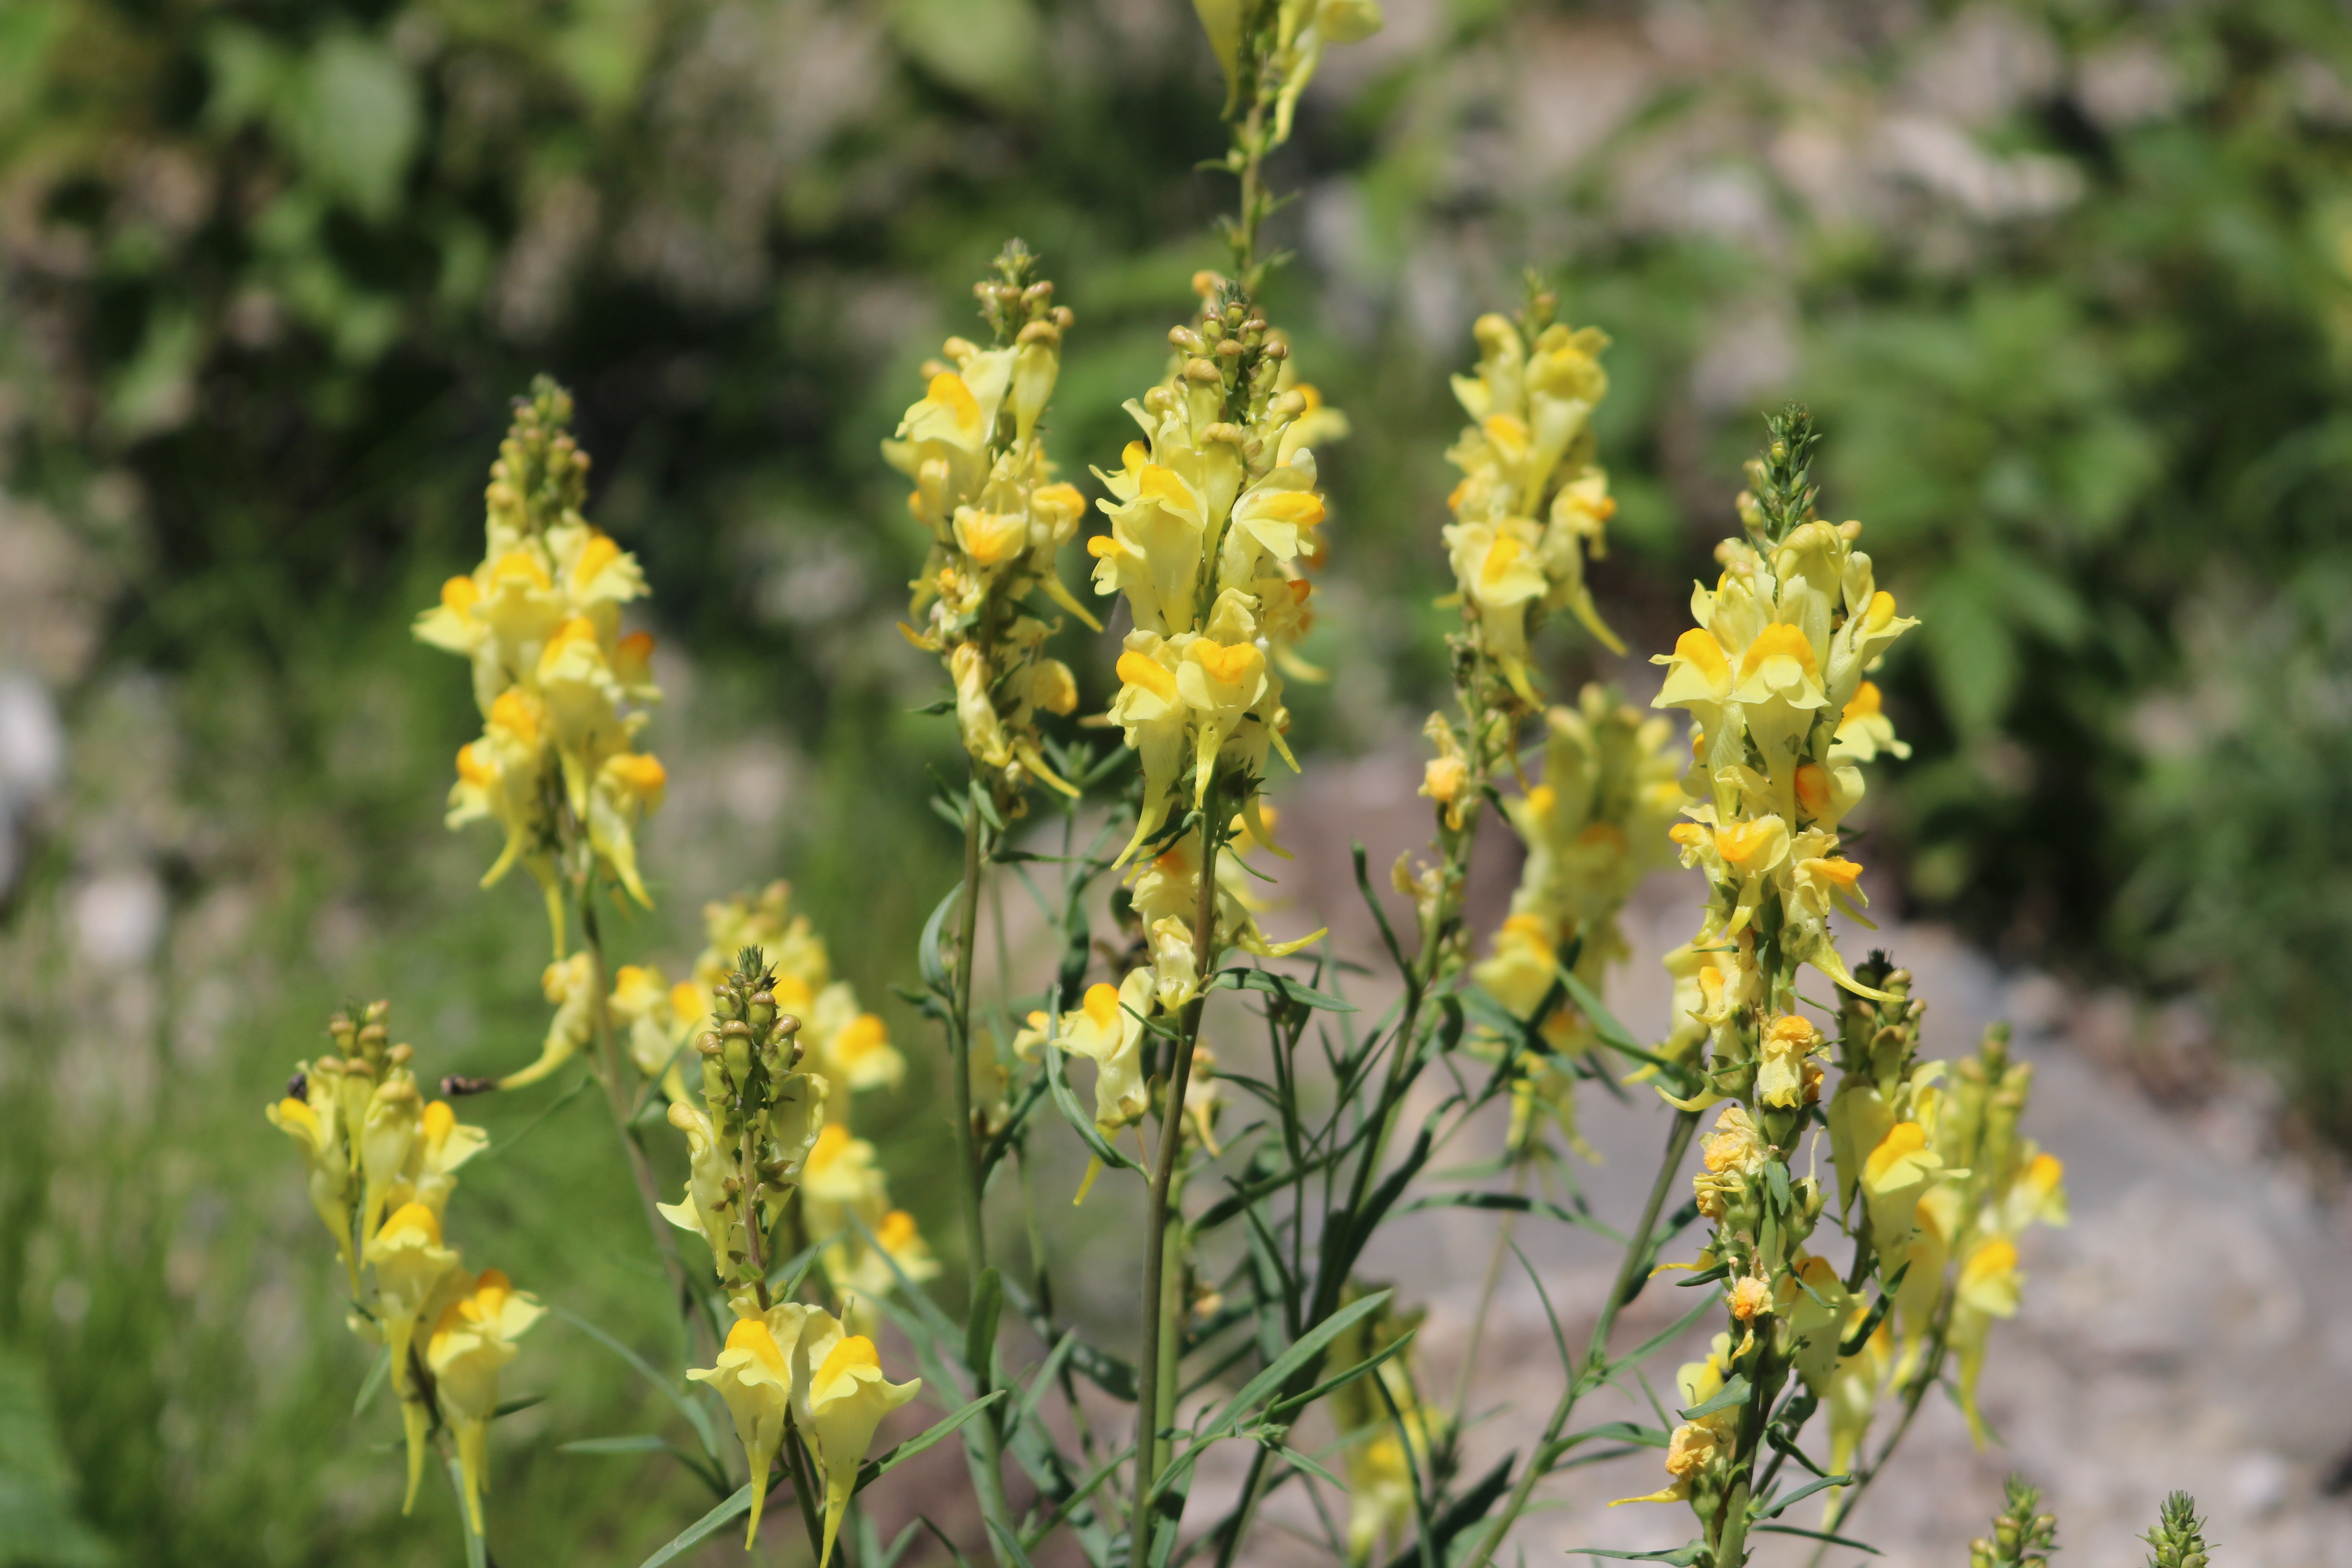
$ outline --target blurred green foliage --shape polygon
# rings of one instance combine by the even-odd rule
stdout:
[[[938,679],[890,630],[918,545],[875,449],[1000,241],[1022,234],[1076,308],[1053,441],[1069,475],[1114,456],[1195,267],[1215,264],[1217,73],[1181,0],[19,1],[0,10],[0,405],[8,505],[67,540],[96,640],[27,653],[67,710],[75,769],[9,899],[0,1109],[0,1496],[41,1524],[0,1531],[0,1561],[89,1561],[59,1489],[124,1563],[440,1561],[447,1536],[396,1518],[386,1412],[350,1420],[363,1364],[262,1102],[345,995],[389,994],[434,1073],[523,1060],[542,1024],[538,916],[520,889],[472,894],[481,845],[439,833],[447,758],[470,730],[459,677],[406,642],[405,618],[475,548],[479,487],[511,394],[545,368],[577,389],[599,520],[641,555],[691,681],[651,740],[672,758],[782,735],[795,771],[783,822],[732,828],[708,878],[792,876],[861,991],[881,999],[951,863],[920,764],[951,755],[943,723],[908,716]],[[1887,686],[1917,754],[1866,853],[2010,954],[2208,994],[2227,1034],[2277,1057],[2317,1122],[2352,1126],[2330,980],[2352,946],[2347,483],[2352,483],[2352,24],[2327,0],[2149,8],[2101,0],[1941,6],[1394,2],[1391,39],[1331,66],[1275,177],[1305,198],[1276,223],[1299,257],[1274,286],[1310,373],[1358,426],[1332,467],[1339,560],[1319,652],[1339,678],[1300,718],[1326,748],[1393,741],[1438,682],[1435,537],[1469,316],[1514,302],[1522,262],[1560,278],[1569,313],[1615,336],[1601,445],[1624,506],[1598,591],[1631,642],[1659,647],[1728,513],[1757,407],[1795,394],[1824,417],[1826,504],[1865,520],[1885,575],[1927,625]],[[469,1247],[649,1349],[667,1333],[654,1278],[600,1266],[642,1247],[595,1106],[576,1102],[461,1197]],[[514,1560],[636,1561],[693,1504],[673,1478],[616,1489],[613,1464],[502,1443],[495,1545]],[[645,1393],[583,1342],[525,1431],[625,1431]],[[151,952],[94,955],[74,900],[134,862],[163,889],[165,931]],[[674,963],[693,948],[691,898],[671,897],[629,939]],[[924,1142],[919,1086],[877,1125],[887,1152]],[[490,1106],[501,1139],[539,1106]]]

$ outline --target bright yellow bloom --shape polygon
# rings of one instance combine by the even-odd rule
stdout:
[[[1106,1138],[1141,1120],[1149,1107],[1141,1069],[1141,1047],[1145,1019],[1153,1000],[1154,975],[1148,968],[1131,972],[1119,987],[1099,983],[1088,988],[1078,1009],[1064,1014],[1053,1044],[1063,1050],[1096,1062],[1096,1125]]]
[[[1616,509],[1595,456],[1589,417],[1608,387],[1597,357],[1608,341],[1599,331],[1549,324],[1528,344],[1509,320],[1489,313],[1473,326],[1482,353],[1475,375],[1454,377],[1454,394],[1474,422],[1447,456],[1465,476],[1448,500],[1455,520],[1444,532],[1465,612],[1511,687],[1528,702],[1536,700],[1528,674],[1528,637],[1537,616],[1566,607],[1606,647],[1622,653],[1622,645],[1601,620],[1583,580],[1587,558],[1603,553],[1603,527]]]
[[[1897,1121],[1881,1140],[1864,1162],[1861,1184],[1872,1218],[1874,1243],[1883,1251],[1895,1250],[1913,1231],[1915,1215],[1921,1196],[1942,1170],[1942,1160],[1928,1144],[1926,1131],[1917,1121]]]
[[[488,886],[520,862],[541,885],[552,910],[558,956],[563,946],[554,857],[570,822],[583,826],[598,868],[641,902],[647,901],[635,863],[634,831],[640,816],[658,807],[664,781],[659,764],[632,749],[647,705],[660,699],[650,675],[651,637],[621,631],[622,607],[646,595],[643,575],[634,557],[581,517],[587,462],[567,432],[571,398],[543,380],[519,411],[493,468],[487,501],[484,556],[473,574],[445,583],[438,604],[417,617],[418,639],[468,658],[485,733],[460,752],[449,805],[449,826],[489,818],[504,830],[505,845],[483,879]],[[550,783],[559,781],[568,816],[551,811]]]
[[[513,1342],[544,1313],[534,1297],[514,1291],[504,1273],[493,1268],[464,1284],[466,1293],[441,1311],[432,1333],[426,1359],[433,1373],[440,1407],[456,1437],[471,1527],[477,1536],[483,1532],[480,1497],[487,1489],[487,1431],[498,1405],[499,1372],[518,1353]]]
[[[412,1387],[408,1363],[410,1347],[421,1321],[445,1282],[464,1283],[457,1251],[443,1246],[439,1217],[425,1205],[411,1202],[394,1212],[367,1244],[364,1256],[377,1275],[377,1319],[384,1332],[394,1389],[404,1393]]]
[[[716,1388],[729,1408],[751,1469],[752,1498],[745,1544],[748,1551],[755,1544],[768,1486],[767,1477],[793,1409],[792,1357],[811,1309],[797,1303],[781,1303],[769,1309],[764,1317],[743,1317],[734,1324],[713,1368],[688,1370],[687,1376]]]
[[[803,1394],[794,1394],[805,1425],[812,1435],[824,1489],[824,1517],[820,1568],[829,1561],[843,1511],[855,1490],[856,1477],[883,1418],[920,1392],[921,1379],[893,1384],[884,1377],[874,1342],[863,1336],[840,1334],[835,1324],[830,1333],[821,1333],[819,1345],[808,1345],[806,1329],[797,1364],[813,1364]],[[811,1311],[812,1321],[824,1315]]]
[[[1797,1015],[1783,1015],[1772,1021],[1764,1033],[1756,1090],[1759,1100],[1769,1106],[1793,1108],[1803,1102],[1807,1059],[1825,1043],[1820,1030],[1809,1020]]]

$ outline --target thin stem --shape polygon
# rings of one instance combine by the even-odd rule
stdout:
[[[1173,1061],[1167,1079],[1147,1200],[1142,1290],[1142,1342],[1138,1361],[1137,1480],[1132,1506],[1129,1563],[1139,1568],[1149,1565],[1153,1486],[1158,1478],[1158,1428],[1162,1416],[1159,1375],[1162,1342],[1175,1332],[1163,1300],[1170,1196],[1182,1136],[1184,1102],[1205,994],[1197,994],[1182,1010]],[[1216,866],[1221,792],[1212,785],[1202,812],[1199,886],[1193,932],[1194,963],[1203,993],[1215,959]]]
[[[822,1556],[823,1548],[822,1523],[816,1509],[815,1490],[805,1448],[795,1417],[789,1421],[782,1445],[798,1509],[803,1518],[805,1531],[813,1551]]]
[[[601,881],[593,867],[574,889],[583,936],[592,962],[594,995],[591,1011],[597,1058],[597,1069],[635,1183],[644,1216],[670,1279],[678,1308],[699,1341],[709,1331],[671,1227],[659,1211],[659,1190],[646,1148],[634,1128],[629,1095],[625,1088],[619,1052],[608,1008],[611,984],[596,900]],[[715,1356],[715,1344],[704,1346]]]
[[[1658,1173],[1638,1224],[1630,1237],[1622,1263],[1590,1339],[1583,1370],[1571,1376],[1508,1500],[1459,1568],[1484,1568],[1529,1500],[1535,1486],[1547,1472],[1545,1457],[1559,1438],[1593,1373],[1605,1363],[1606,1348],[1618,1315],[1643,1278],[1654,1245],[1654,1231],[1665,1197],[1677,1177],[1697,1124],[1697,1112],[1678,1111],[1671,1127]]]
[[[959,926],[953,1015],[948,1027],[959,1164],[958,1200],[967,1258],[968,1315],[979,1311],[982,1277],[987,1268],[979,1162],[974,1141],[971,1079],[971,1021],[982,858],[980,781],[975,772],[965,803],[965,843],[957,914]],[[983,1512],[1001,1526],[1011,1527],[1011,1513],[1003,1477],[1001,1417],[996,1405],[966,1426],[968,1457],[976,1474]],[[984,1363],[972,1368],[977,1395],[989,1392],[992,1367]],[[1002,1563],[1003,1549],[995,1532],[991,1531],[991,1551]]]
[[[1517,1210],[1506,1210],[1501,1217],[1494,1247],[1489,1258],[1456,1381],[1453,1430],[1459,1433],[1465,1424],[1472,1381],[1485,1331],[1518,1216]],[[1510,1192],[1516,1196],[1524,1192],[1529,1163],[1524,1155],[1514,1163]]]
[[[958,914],[959,927],[953,1019],[950,1023],[949,1038],[961,1178],[958,1184],[959,1208],[967,1256],[967,1270],[974,1293],[986,1262],[986,1247],[978,1183],[978,1163],[972,1132],[970,1067],[971,1015],[979,907],[982,825],[976,795],[979,785],[976,777],[965,808],[965,837]]]

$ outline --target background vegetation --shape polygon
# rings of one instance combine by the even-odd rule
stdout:
[[[389,994],[434,1073],[520,1061],[543,1026],[537,917],[521,889],[470,895],[482,847],[438,829],[448,758],[471,728],[455,668],[407,641],[406,618],[475,548],[479,489],[509,396],[543,367],[575,387],[598,477],[593,513],[646,562],[675,701],[653,734],[679,783],[655,845],[663,905],[629,939],[682,962],[702,898],[786,873],[869,999],[885,996],[955,849],[920,802],[945,727],[910,715],[937,679],[890,629],[918,545],[874,448],[1007,233],[1041,249],[1076,311],[1054,444],[1074,479],[1125,439],[1117,401],[1153,376],[1223,186],[1193,164],[1221,150],[1215,69],[1181,0],[17,1],[0,18],[0,806],[7,817],[0,1052],[0,1562],[373,1562],[437,1559],[444,1542],[396,1520],[392,1462],[352,1434],[360,1371],[291,1167],[257,1109],[345,995]],[[1339,677],[1301,718],[1326,752],[1401,745],[1434,687],[1446,372],[1530,261],[1617,339],[1601,445],[1624,503],[1599,592],[1634,645],[1654,644],[1725,521],[1758,407],[1794,393],[1823,415],[1828,504],[1860,518],[1927,626],[1888,685],[1916,756],[1878,832],[1916,907],[1956,918],[1999,952],[2188,998],[2219,1035],[2276,1063],[2314,1125],[2352,1128],[2352,1058],[2327,1025],[2352,932],[2352,540],[2341,505],[2352,470],[2352,26],[2329,0],[1593,4],[1392,0],[1388,35],[1328,68],[1283,169],[1281,310],[1358,435],[1333,464],[1340,548],[1319,654]],[[467,1189],[482,1252],[644,1343],[661,1331],[657,1289],[602,1264],[637,1225],[589,1110],[563,1110]],[[499,1509],[516,1561],[635,1562],[674,1520],[594,1460],[541,1455],[507,1467]],[[531,1422],[627,1430],[629,1375],[586,1354]],[[911,1150],[930,1126],[919,1074],[879,1135]],[[489,1104],[502,1142],[542,1108]]]

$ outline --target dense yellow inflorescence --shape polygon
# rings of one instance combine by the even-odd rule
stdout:
[[[303,1157],[310,1202],[335,1241],[355,1308],[346,1321],[362,1339],[384,1347],[389,1382],[401,1405],[407,1444],[407,1478],[404,1513],[414,1507],[429,1438],[437,1427],[451,1435],[460,1464],[470,1530],[482,1533],[480,1498],[487,1486],[487,1429],[498,1405],[499,1371],[517,1353],[514,1342],[542,1313],[535,1299],[515,1291],[500,1270],[469,1273],[442,1234],[458,1169],[488,1145],[481,1129],[458,1122],[447,1101],[424,1100],[412,1069],[413,1047],[389,1042],[388,1004],[377,1001],[354,1018],[339,1012],[328,1025],[338,1053],[299,1064],[285,1096],[266,1110],[269,1121],[294,1140]]]
[[[487,818],[504,831],[504,847],[482,880],[488,886],[520,862],[541,886],[549,902],[559,961],[565,951],[560,876],[583,879],[589,867],[569,863],[584,852],[598,873],[647,903],[635,850],[636,825],[661,804],[667,779],[659,760],[634,748],[647,706],[661,698],[650,668],[652,634],[622,631],[622,607],[646,595],[645,581],[635,559],[582,517],[589,461],[566,429],[572,411],[569,395],[542,376],[518,408],[488,487],[485,551],[475,572],[446,582],[439,604],[417,617],[417,637],[468,659],[485,731],[459,752],[447,816],[451,827]]]
[[[1948,1088],[1943,1064],[1916,1059],[1922,1005],[1909,998],[1909,976],[1878,955],[1853,969],[1837,951],[1831,914],[1861,918],[1860,866],[1840,853],[1840,828],[1865,793],[1860,763],[1903,752],[1867,673],[1914,624],[1877,584],[1856,522],[1832,525],[1811,515],[1810,421],[1797,409],[1773,422],[1773,442],[1738,503],[1748,536],[1719,546],[1720,578],[1693,596],[1694,627],[1677,641],[1656,706],[1686,710],[1693,720],[1685,820],[1671,830],[1685,865],[1706,872],[1712,894],[1697,937],[1672,956],[1677,1026],[1664,1050],[1686,1110],[1717,1108],[1693,1190],[1714,1234],[1694,1268],[1720,1281],[1728,1325],[1707,1362],[1684,1369],[1687,1410],[1727,1391],[1728,1404],[1687,1419],[1671,1434],[1668,1488],[1639,1500],[1689,1500],[1717,1560],[1740,1561],[1764,1418],[1791,1374],[1803,1382],[1804,1411],[1828,1406],[1832,1474],[1867,1473],[1861,1447],[1878,1402],[1893,1390],[1916,1405],[1948,1353],[1957,1356],[1961,1403],[1980,1434],[1973,1396],[1990,1321],[2017,1309],[2017,1231],[2032,1221],[2063,1222],[2060,1165],[2015,1133],[2030,1078],[1997,1030]],[[1833,1035],[1802,1013],[1796,975],[1809,964],[1843,988]],[[1834,1193],[1791,1170],[1795,1150],[1816,1121],[1829,1130]],[[1805,1247],[1832,1203],[1856,1251],[1846,1273]],[[1895,1310],[1874,1318],[1864,1284],[1874,1279]],[[1825,1108],[1826,1059],[1834,1049],[1843,1078]]]
[[[1041,592],[1100,629],[1059,579],[1055,557],[1078,531],[1085,502],[1075,486],[1054,480],[1040,427],[1058,372],[1062,338],[1075,320],[1067,308],[1052,305],[1053,283],[1032,278],[1033,258],[1015,241],[998,260],[998,279],[975,285],[982,308],[999,340],[991,349],[954,337],[925,369],[926,395],[908,408],[894,439],[882,446],[887,461],[915,482],[907,504],[931,541],[921,574],[914,581],[909,639],[940,656],[954,686],[953,705],[965,750],[1003,805],[1017,810],[1027,780],[1036,778],[1066,794],[1076,793],[1046,764],[1034,719],[1037,710],[1068,715],[1079,699],[1073,672],[1042,649],[1055,627],[1024,607],[1033,592]]]

